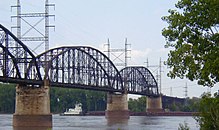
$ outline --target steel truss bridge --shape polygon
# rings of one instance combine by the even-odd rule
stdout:
[[[143,95],[150,96],[157,96],[159,95],[157,82],[152,74],[148,69],[144,67],[138,66],[127,67],[119,71],[108,57],[98,50],[91,47],[83,46],[67,46],[51,49],[37,56],[34,55],[23,42],[22,42],[6,28],[0,24],[0,81],[7,83],[13,83],[30,86],[38,87],[42,86],[45,80],[49,80],[51,87],[57,87],[74,88],[94,90],[110,92],[114,92]]]

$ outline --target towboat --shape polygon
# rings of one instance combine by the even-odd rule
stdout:
[[[75,104],[75,108],[70,108],[65,111],[66,112],[59,114],[62,116],[75,116],[79,115],[77,116],[83,115],[82,109],[82,105],[80,102],[79,104]]]

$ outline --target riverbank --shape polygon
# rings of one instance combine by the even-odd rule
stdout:
[[[154,113],[150,112],[130,112],[130,116],[197,116],[198,114],[198,112],[152,112]],[[85,116],[103,116],[105,115],[105,111],[90,111],[86,113]]]

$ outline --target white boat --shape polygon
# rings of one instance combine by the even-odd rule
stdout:
[[[63,113],[59,115],[66,116],[70,116],[79,115],[83,115],[82,109],[82,105],[80,102],[79,104],[75,104],[75,108],[70,108]]]

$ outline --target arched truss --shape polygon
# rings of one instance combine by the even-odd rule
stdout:
[[[137,94],[151,96],[157,95],[159,94],[158,89],[157,83],[154,77],[150,71],[146,68],[141,66],[134,66],[132,67],[127,67],[121,70],[120,73],[124,82],[124,86],[126,89],[128,93],[133,94]]]
[[[103,53],[96,49],[90,47],[82,46],[72,46],[70,47],[61,47],[52,49],[45,52],[41,54],[36,57],[38,62],[40,71],[44,79],[49,79],[51,86],[67,87],[82,88],[87,88],[95,90],[107,91],[116,92],[124,92],[123,86],[119,72],[111,61]],[[28,71],[32,69],[33,65],[28,68]],[[30,73],[29,75],[35,75]],[[115,75],[119,74],[119,76]],[[32,72],[34,71],[29,71]]]
[[[141,67],[127,67],[123,69],[119,72],[111,61],[102,53],[98,50],[90,47],[81,46],[65,47],[55,48],[47,51],[36,57],[33,54],[20,40],[13,35],[10,31],[0,24],[0,81],[4,82],[19,83],[39,85],[43,84],[42,79],[49,79],[51,86],[65,87],[69,87],[85,89],[89,89],[112,92],[125,92],[125,88],[122,86],[126,85],[128,93],[134,94],[138,94],[150,96],[150,95],[154,96],[158,95],[158,89],[157,84],[153,76],[147,68]]]
[[[38,66],[35,57],[27,47],[26,45],[25,45],[15,36],[6,28],[0,24],[0,81],[6,81],[7,78],[7,82],[12,82],[17,83],[19,82],[24,83],[24,79],[28,84],[28,82],[32,82],[34,80],[42,80],[39,72],[40,72],[37,66]],[[35,67],[31,69],[35,72],[35,74],[34,78],[29,76],[27,73],[27,67],[31,61]]]

